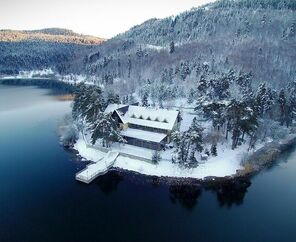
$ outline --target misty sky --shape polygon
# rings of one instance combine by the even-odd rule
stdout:
[[[156,17],[161,18],[173,15],[214,0],[0,0],[0,29],[8,29],[27,30],[54,27],[58,27],[71,29],[79,33],[94,35],[101,37],[108,38],[127,30],[134,25],[139,24],[148,19]]]

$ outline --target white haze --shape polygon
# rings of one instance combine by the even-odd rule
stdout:
[[[167,17],[206,3],[213,2],[213,0],[124,0],[117,0],[49,0],[0,0],[0,29],[7,29],[28,30],[54,27],[67,28],[83,34],[88,34],[106,38],[109,38],[127,30],[134,25],[139,24],[150,18],[160,18]]]

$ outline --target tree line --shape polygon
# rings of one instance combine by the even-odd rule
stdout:
[[[77,126],[79,131],[86,140],[86,133],[90,135],[93,146],[100,139],[102,146],[108,148],[113,142],[117,142],[121,143],[125,142],[120,133],[119,127],[115,121],[112,117],[110,113],[104,113],[104,111],[109,104],[114,103],[120,103],[119,96],[112,92],[105,94],[100,86],[86,85],[82,83],[78,85],[75,94],[72,110],[72,116]]]

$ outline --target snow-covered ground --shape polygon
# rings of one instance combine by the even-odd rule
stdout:
[[[96,77],[92,76],[80,75],[75,74],[65,75],[60,75],[56,73],[51,69],[43,69],[41,70],[21,71],[19,74],[6,76],[0,76],[0,79],[46,79],[50,79],[54,78],[60,81],[65,82],[71,84],[77,84],[83,82],[89,85],[93,85],[96,81]]]
[[[72,74],[70,75],[57,75],[57,79],[63,82],[65,82],[71,84],[78,84],[82,82],[89,85],[94,85],[94,84],[96,81],[96,77],[89,76],[83,75]]]
[[[21,71],[19,74],[7,76],[3,76],[2,79],[30,79],[39,77],[38,78],[38,79],[43,78],[48,78],[48,76],[54,75],[54,71],[53,73],[52,69],[42,69],[44,70],[39,70],[25,71]]]
[[[148,45],[150,44],[146,45],[146,48],[149,49],[159,51],[169,49],[166,47],[154,45]]]
[[[217,149],[218,156],[210,156],[205,160],[205,154],[201,155],[197,153],[196,157],[200,164],[195,168],[186,168],[180,167],[180,165],[172,162],[172,155],[175,149],[168,149],[160,152],[161,160],[158,164],[153,164],[140,158],[142,158],[151,160],[154,151],[149,149],[125,144],[118,144],[116,143],[111,146],[111,150],[124,154],[118,156],[114,165],[115,167],[136,172],[147,175],[167,177],[188,178],[193,178],[202,179],[209,176],[221,177],[235,175],[238,169],[242,169],[242,160],[248,155],[248,145],[247,143],[240,146],[234,150],[231,149],[231,140],[228,141],[218,142]],[[99,141],[94,147],[87,145],[84,139],[80,137],[74,147],[83,158],[95,162],[106,155],[99,147],[100,143]],[[183,112],[180,130],[183,131],[187,130],[191,124],[194,117],[197,117],[203,127],[205,133],[210,133],[212,128],[211,123],[203,121],[189,110]],[[126,157],[126,154],[132,156],[132,158]],[[86,135],[85,140],[91,139]],[[211,149],[207,144],[205,148]],[[258,145],[257,149],[263,146],[262,145]],[[140,157],[137,159],[133,157]],[[254,152],[254,150],[249,152]]]
[[[129,158],[119,155],[113,167],[136,172],[147,175],[167,177],[188,178],[193,178],[202,179],[208,176],[212,176],[221,177],[233,175],[235,174],[237,170],[242,168],[241,163],[242,158],[247,155],[247,145],[243,145],[233,151],[227,143],[222,146],[218,146],[218,156],[214,157],[210,156],[208,160],[200,162],[199,167],[188,169],[182,168],[177,164],[175,164],[168,160],[161,160],[157,165],[143,161]],[[77,142],[74,147],[84,159],[96,162],[107,154],[97,149],[88,147],[83,139],[81,137]],[[143,148],[139,148],[142,153],[146,150],[147,154],[151,155],[151,151]],[[123,148],[119,149],[114,147],[113,151],[125,152]],[[132,151],[135,156],[139,150],[135,147]],[[128,150],[132,146],[127,146]]]

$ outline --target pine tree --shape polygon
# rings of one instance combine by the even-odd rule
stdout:
[[[252,92],[252,85],[251,80],[252,74],[250,73],[246,73],[240,72],[238,77],[235,77],[233,70],[231,74],[231,71],[228,76],[230,78],[230,82],[235,82],[239,87],[243,95],[247,95],[247,94]]]
[[[265,106],[264,113],[268,114],[269,118],[272,118],[274,114],[273,109],[275,105],[276,96],[276,92],[270,88],[268,88],[267,91],[267,101]]]
[[[147,107],[149,106],[148,102],[148,98],[149,96],[147,91],[144,91],[144,93],[142,97],[141,104],[142,102],[142,106]]]
[[[186,78],[189,74],[190,76],[191,70],[190,72],[189,63],[187,62],[183,62],[185,63],[181,63],[181,69],[180,74],[181,80],[185,81]]]
[[[122,104],[128,104],[129,103],[129,99],[128,95],[124,96],[123,96],[122,100]]]
[[[81,114],[82,110],[82,103],[86,96],[85,95],[87,87],[86,86],[84,83],[80,83],[80,84],[76,86],[76,91],[75,89],[73,104],[72,111],[72,115],[75,121],[76,120],[77,120]]]
[[[288,85],[288,95],[289,93],[288,102],[288,112],[287,112],[289,119],[288,117],[289,124],[286,126],[289,126],[296,118],[296,81],[292,82]]]
[[[200,96],[201,95],[205,95],[207,91],[208,86],[207,81],[204,75],[203,74],[200,78],[200,79],[198,83],[197,90]]]
[[[87,105],[83,111],[82,116],[84,116],[86,120],[88,123],[92,123],[96,118],[98,114],[104,110],[106,106],[102,93],[102,89],[98,86],[94,86],[94,88],[93,86],[88,94],[87,92],[87,97],[85,101],[87,102]]]
[[[198,124],[197,119],[195,118],[192,123],[188,131],[182,132],[177,131],[172,134],[172,138],[176,148],[175,154],[174,161],[185,167],[194,167],[198,165],[198,163],[195,157],[195,153],[197,152],[201,152],[203,149],[202,131],[203,131],[202,127]]]
[[[226,121],[226,116],[225,118],[226,112],[226,105],[222,102],[207,102],[203,104],[202,109],[204,118],[208,119],[208,120],[212,121],[212,123],[213,127],[219,131],[220,129]]]
[[[194,100],[195,94],[195,92],[193,88],[190,88],[187,100],[188,104],[192,104]]]
[[[258,88],[256,95],[256,104],[257,110],[256,110],[258,114],[259,115],[261,116],[265,114],[268,109],[268,102],[269,98],[267,90],[266,83],[261,83]]]
[[[92,132],[91,139],[92,144],[95,144],[98,139],[101,139],[103,147],[110,147],[111,143],[116,142],[122,143],[125,142],[125,141],[121,135],[120,136],[120,131],[116,123],[112,118],[110,114],[99,113],[89,129]]]
[[[213,156],[217,156],[217,145],[216,144],[212,144],[211,149],[211,155]]]
[[[193,120],[191,125],[188,131],[189,133],[190,131],[191,139],[191,140],[194,146],[195,146],[195,150],[199,152],[202,152],[203,148],[203,140],[202,135],[203,129],[199,123],[198,122],[197,118],[195,117]]]
[[[107,96],[107,105],[112,104],[120,104],[120,99],[119,95],[115,93],[112,91],[110,91]]]
[[[105,108],[106,107],[103,96],[102,89],[98,86],[87,86],[84,84],[79,84],[75,93],[75,96],[73,104],[72,115],[75,120],[80,119],[85,120],[89,123],[90,123],[95,119],[99,112],[102,112]]]
[[[130,78],[131,77],[132,65],[131,57],[132,56],[128,55],[128,78]]]
[[[172,136],[173,140],[174,144],[175,142],[176,149],[175,153],[176,155],[175,162],[176,162],[185,167],[189,167],[191,163],[190,158],[190,153],[192,156],[192,152],[191,150],[192,148],[190,136],[189,132],[188,131],[186,132],[174,132]]]
[[[207,73],[209,71],[210,67],[208,62],[204,62],[202,65],[202,68],[205,73]]]
[[[207,147],[204,152],[207,156],[210,156],[210,152]]]
[[[285,121],[287,105],[286,95],[284,89],[281,89],[280,93],[279,94],[278,100],[280,111],[280,121],[281,125],[284,125]]]
[[[256,114],[246,103],[238,101],[234,99],[233,99],[227,108],[227,112],[226,119],[227,117],[228,127],[227,132],[231,130],[232,130],[232,149],[235,149],[239,143],[241,135],[242,135],[241,141],[242,140],[244,139],[244,135],[247,134],[251,135],[257,128],[258,127],[258,123]]]
[[[169,52],[171,54],[175,52],[175,45],[173,41],[170,43]]]
[[[210,96],[212,100],[222,100],[227,99],[230,95],[229,89],[230,85],[230,84],[229,80],[227,76],[223,76],[218,78],[217,78],[210,81],[210,83],[211,91]]]

